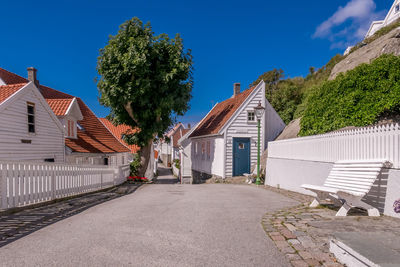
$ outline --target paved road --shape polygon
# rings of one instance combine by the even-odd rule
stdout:
[[[267,237],[261,226],[261,218],[265,212],[297,204],[295,202],[275,193],[249,186],[216,184],[204,185],[151,184],[140,187],[135,193],[93,207],[79,214],[53,224],[0,248],[0,266],[7,266],[289,266],[288,262]],[[173,178],[165,176],[159,179],[169,181]]]

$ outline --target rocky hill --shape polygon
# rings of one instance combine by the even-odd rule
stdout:
[[[340,62],[336,64],[331,73],[329,77],[330,81],[331,80],[335,79],[338,74],[353,69],[359,65],[363,63],[369,63],[373,60],[384,54],[392,54],[398,56],[400,55],[400,28],[397,28],[368,44],[359,48],[350,54]]]

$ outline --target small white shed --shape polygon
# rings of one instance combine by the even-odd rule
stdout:
[[[240,93],[240,84],[234,84],[234,93],[232,97],[214,106],[210,112],[202,120],[190,135],[189,138],[191,142],[191,159],[192,177],[195,182],[200,182],[213,176],[224,178],[235,176],[240,176],[246,173],[250,173],[251,166],[257,162],[258,126],[255,114],[254,109],[259,103],[266,109],[261,119],[261,151],[265,150],[269,141],[274,140],[277,135],[284,129],[285,124],[277,113],[267,100],[265,96],[265,84],[262,80],[258,85],[244,91]]]

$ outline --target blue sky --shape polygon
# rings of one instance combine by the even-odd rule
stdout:
[[[106,45],[109,36],[116,33],[120,24],[134,16],[138,17],[145,22],[150,21],[155,33],[166,33],[172,36],[179,32],[184,40],[185,47],[191,49],[194,57],[194,74],[195,84],[190,110],[180,121],[193,123],[199,121],[215,103],[220,102],[231,96],[234,82],[240,82],[243,90],[262,73],[274,68],[282,68],[288,77],[303,76],[307,74],[310,66],[321,67],[335,54],[342,53],[348,44],[353,44],[361,39],[371,21],[378,18],[382,20],[394,0],[357,0],[257,1],[253,0],[241,1],[157,1],[153,0],[135,1],[116,0],[112,1],[15,1],[3,0],[1,8],[0,67],[26,77],[26,67],[31,66],[38,68],[38,77],[41,83],[82,98],[98,116],[106,116],[109,110],[98,103],[98,94],[95,82],[98,50]]]

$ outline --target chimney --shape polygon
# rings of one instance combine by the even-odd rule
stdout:
[[[189,122],[188,127],[188,129],[191,129],[191,124]]]
[[[234,97],[240,93],[240,83],[234,83],[233,90],[234,88],[234,92],[233,97]]]
[[[28,80],[32,82],[34,82],[34,83],[38,88],[39,86],[39,81],[37,79],[37,69],[36,69],[33,67],[29,67],[27,68],[28,74]]]

